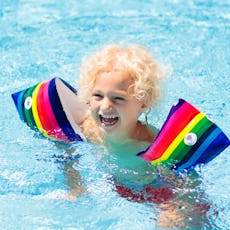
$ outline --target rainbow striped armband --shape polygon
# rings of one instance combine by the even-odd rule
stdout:
[[[86,140],[80,129],[79,124],[83,121],[87,114],[87,110],[88,106],[80,102],[76,94],[76,90],[66,82],[59,78],[54,78],[48,81],[44,81],[26,89],[12,94],[13,99],[17,110],[21,119],[22,120],[27,123],[27,125],[33,129],[38,130],[45,136],[53,140],[68,142],[78,141],[82,141]]]
[[[230,145],[230,142],[228,138],[219,127],[210,120],[205,115],[192,105],[183,99],[179,99],[178,103],[172,107],[163,125],[155,139],[148,149],[137,155],[153,165],[157,165],[160,164],[170,168],[178,172],[184,172],[189,170],[200,164],[206,164],[218,155]]]

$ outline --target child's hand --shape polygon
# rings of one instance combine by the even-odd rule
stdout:
[[[181,215],[184,213],[182,211],[181,213],[180,207],[181,205],[171,202],[167,202],[169,203],[163,203],[161,206],[162,211],[156,223],[157,227],[165,228],[169,228],[170,229],[175,227],[182,228],[185,226],[185,215]]]
[[[80,187],[72,189],[69,193],[66,194],[66,200],[72,201],[76,201],[77,197],[81,196],[86,190],[86,188],[84,187]]]

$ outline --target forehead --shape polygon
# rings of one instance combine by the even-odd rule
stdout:
[[[110,89],[116,88],[120,90],[127,90],[128,88],[132,83],[132,81],[129,74],[127,72],[115,71],[105,71],[107,72],[102,72],[98,73],[98,74],[95,81],[94,87],[101,86],[107,87],[112,88]]]

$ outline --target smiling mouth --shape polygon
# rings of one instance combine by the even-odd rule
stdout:
[[[100,121],[101,122],[103,126],[110,127],[114,126],[118,121],[119,120],[118,116],[108,115],[99,115]]]

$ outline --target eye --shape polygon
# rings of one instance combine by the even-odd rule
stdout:
[[[115,97],[115,100],[122,100],[120,101],[126,100],[124,98],[120,97]]]
[[[116,96],[116,98],[115,96],[113,100],[116,102],[124,102],[125,100],[125,98],[124,97]]]
[[[92,99],[93,98],[96,100],[101,100],[103,97],[104,96],[98,93],[93,93],[92,95]]]

